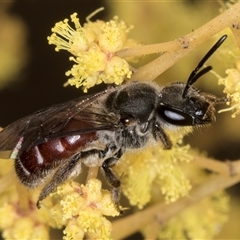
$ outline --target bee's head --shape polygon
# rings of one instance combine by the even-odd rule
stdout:
[[[217,50],[227,37],[228,36],[224,35],[218,41],[207,53],[192,72],[189,77],[187,83],[177,82],[163,88],[159,96],[159,100],[158,104],[157,109],[158,114],[161,119],[168,124],[179,126],[194,126],[206,124],[210,123],[215,120],[215,105],[224,103],[230,100],[226,98],[219,98],[213,95],[206,93],[201,92],[192,86],[200,77],[210,71],[213,67],[208,66],[200,70],[209,57]]]
[[[207,124],[212,123],[215,119],[215,106],[218,104],[224,103],[229,99],[225,98],[219,98],[213,95],[207,93],[201,92],[197,89],[192,87],[188,88],[187,94],[183,96],[183,92],[187,84],[178,82],[163,88],[159,97],[158,110],[158,115],[167,123],[178,126],[193,126]]]

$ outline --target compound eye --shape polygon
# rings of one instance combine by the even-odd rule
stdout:
[[[124,117],[126,118],[122,118],[121,121],[123,124],[123,125],[128,126],[129,126],[133,125],[135,121],[134,118],[130,117]]]
[[[177,110],[164,105],[159,105],[158,109],[158,113],[161,118],[167,122],[173,125],[180,126],[192,126],[193,124],[193,119],[190,115]]]

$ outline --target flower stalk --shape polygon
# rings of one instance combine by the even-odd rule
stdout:
[[[240,39],[239,28],[237,31],[233,24],[237,22],[240,22],[240,18],[239,14],[240,10],[240,1],[231,8],[227,10],[209,22],[199,28],[180,38],[173,41],[166,43],[155,44],[146,46],[136,47],[129,49],[124,49],[117,52],[118,56],[130,57],[137,56],[144,54],[159,53],[157,52],[163,53],[161,56],[149,63],[137,69],[131,78],[131,81],[152,81],[161,74],[178,61],[185,56],[195,49],[204,42],[209,39],[213,36],[226,28],[230,28],[234,33],[234,35],[239,47],[240,47]]]
[[[205,197],[209,196],[217,191],[227,188],[239,182],[240,180],[240,174],[234,175],[236,176],[213,175],[200,185],[192,189],[187,197],[182,198],[175,202],[168,205],[164,203],[158,203],[147,208],[139,212],[133,214],[122,219],[116,220],[113,223],[112,239],[116,239],[116,238],[120,239],[124,238],[138,231],[143,228],[148,224],[152,222],[156,222],[156,220],[159,225],[159,229],[163,227],[171,217],[176,216],[180,212],[192,205],[197,203]],[[121,230],[124,229],[124,231]]]

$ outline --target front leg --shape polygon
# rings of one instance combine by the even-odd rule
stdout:
[[[165,133],[163,129],[159,124],[155,123],[153,127],[153,135],[155,139],[156,140],[160,140],[162,142],[163,146],[163,147],[166,151],[166,149],[171,149],[172,147],[172,143],[167,134]]]
[[[119,203],[121,194],[121,189],[120,187],[121,183],[116,174],[112,171],[111,167],[112,167],[116,164],[119,159],[123,154],[123,149],[120,148],[113,157],[107,158],[102,164],[101,168],[106,178],[107,182],[112,188],[111,192],[111,196],[117,210],[121,213],[123,213],[122,212],[119,207]]]

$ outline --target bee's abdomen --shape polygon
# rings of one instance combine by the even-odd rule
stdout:
[[[72,157],[77,153],[81,151],[85,148],[87,144],[97,139],[97,135],[95,131],[91,133],[86,133],[79,135],[68,136],[59,138],[53,139],[47,142],[34,146],[27,150],[23,151],[23,153],[16,159],[15,164],[16,173],[20,178],[23,184],[27,185],[28,187],[32,187],[37,186],[37,180],[46,177],[49,171],[59,166],[61,162]]]

